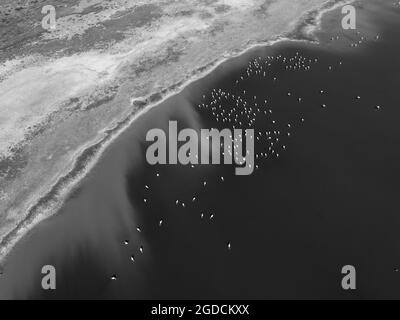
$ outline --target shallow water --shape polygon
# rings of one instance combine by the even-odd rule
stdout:
[[[397,298],[400,291],[400,248],[398,205],[399,152],[397,147],[400,134],[397,86],[400,80],[399,9],[387,1],[365,1],[358,9],[358,33],[339,29],[339,10],[326,15],[320,35],[322,45],[299,42],[286,42],[252,51],[224,64],[207,77],[189,86],[181,93],[144,115],[111,146],[83,184],[74,192],[58,215],[43,222],[19,243],[9,256],[0,280],[0,298],[158,298],[165,299],[184,298]],[[228,124],[219,122],[207,109],[197,105],[211,101],[211,91],[215,88],[240,96],[250,105],[272,110],[272,114],[260,112],[254,125],[256,132],[280,131],[281,135],[272,149],[281,155],[255,160],[259,168],[250,176],[234,176],[233,166],[149,166],[145,159],[145,134],[152,128],[167,128],[169,120],[177,120],[180,128],[225,128]],[[340,286],[342,266],[350,264],[356,266],[358,291],[345,293]],[[41,269],[44,264],[55,265],[57,272],[57,290],[48,292],[40,289]],[[255,75],[236,84],[252,60],[265,63],[270,56],[276,57],[270,63],[267,76]],[[307,59],[310,71],[286,70],[284,65],[276,60],[277,56]],[[269,145],[265,140],[256,142],[256,153],[264,153]],[[349,45],[362,37],[367,40],[355,47]],[[221,103],[221,108],[229,112],[233,105]],[[261,107],[266,99],[268,108]],[[109,279],[114,273],[118,280]]]

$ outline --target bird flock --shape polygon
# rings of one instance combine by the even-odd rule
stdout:
[[[250,61],[247,67],[233,83],[234,93],[228,91],[221,88],[214,88],[207,94],[202,95],[202,101],[197,106],[199,113],[211,119],[214,127],[238,129],[254,129],[255,135],[255,171],[259,170],[262,164],[269,160],[273,161],[280,158],[287,150],[289,141],[297,128],[304,124],[305,118],[301,117],[294,122],[281,123],[274,117],[273,106],[267,99],[261,99],[256,95],[250,94],[250,90],[241,88],[241,85],[256,77],[263,79],[269,78],[274,84],[279,82],[278,76],[271,73],[269,69],[280,63],[285,72],[309,72],[314,64],[318,63],[318,59],[310,59],[296,52],[294,56],[286,57],[282,55],[262,57],[258,57]],[[193,194],[190,199],[173,199],[173,205],[181,210],[192,208],[199,202],[200,194]],[[211,224],[216,218],[216,213],[212,211],[206,212],[199,209],[199,220],[208,220]],[[146,194],[143,198],[143,203],[146,207],[151,205],[150,201],[151,187],[148,183],[143,188]],[[209,185],[211,181],[205,180],[199,182],[204,192],[202,198],[209,192],[212,193],[215,189]],[[221,141],[221,157],[226,149],[232,156],[234,148],[230,146],[225,147]],[[229,253],[234,247],[231,241],[227,240],[224,246]],[[228,176],[216,176],[217,183],[226,183]],[[294,103],[301,105],[303,101],[303,97],[296,97]],[[158,227],[162,227],[165,219],[159,218]],[[131,254],[130,261],[134,264],[137,260],[135,256]],[[240,154],[235,154],[235,160],[239,163],[241,159]],[[234,140],[233,143],[244,143],[240,135],[238,141]],[[155,171],[155,177],[160,178],[162,173]],[[139,250],[140,254],[144,254],[144,248],[140,245]],[[294,93],[287,92],[286,97],[294,97]],[[142,233],[142,229],[139,225],[136,229],[137,233]],[[129,240],[125,240],[122,245],[129,246]],[[113,274],[110,279],[116,280],[117,276]],[[190,167],[194,169],[197,165],[191,163]]]
[[[270,161],[277,161],[288,152],[292,137],[306,122],[305,116],[301,112],[297,118],[291,121],[281,121],[274,113],[280,107],[279,103],[275,104],[270,99],[265,97],[265,91],[279,87],[281,79],[291,73],[307,73],[312,71],[315,66],[325,68],[326,72],[334,72],[344,65],[342,60],[325,65],[317,58],[308,56],[299,50],[290,55],[280,54],[263,57],[259,56],[251,60],[241,73],[237,76],[227,88],[211,88],[208,94],[202,94],[200,101],[196,107],[200,115],[211,121],[214,127],[221,129],[227,128],[232,129],[254,129],[255,139],[255,169],[254,174]],[[283,92],[280,102],[285,101],[295,108],[306,106],[309,102],[306,96],[302,96],[296,93],[296,88]],[[172,205],[181,210],[194,209],[199,202],[200,194],[193,194],[190,199],[171,199]],[[199,220],[206,220],[211,223],[215,220],[217,213],[211,210],[207,212],[199,208]],[[216,191],[210,185],[210,180],[203,180],[198,182],[206,195]],[[147,206],[151,205],[150,197],[152,186],[146,183],[143,188],[148,195],[143,198],[143,204]],[[221,176],[213,177],[217,183],[229,183],[235,177]],[[368,39],[357,32],[359,39],[356,43],[351,43],[351,47],[357,47]],[[324,88],[315,89],[315,93],[323,98],[328,96],[328,91]],[[258,95],[260,89],[251,87],[254,82],[265,85],[262,96]],[[233,151],[232,145],[227,148],[221,143],[221,157],[227,149],[231,156]],[[228,252],[232,251],[234,246],[230,240],[226,240],[225,247]],[[163,228],[166,222],[164,217],[158,220],[158,227]],[[139,258],[132,254],[128,259],[134,264]],[[318,105],[322,109],[327,109],[329,104],[325,102]],[[142,244],[139,248],[139,256],[146,253]],[[161,179],[161,173],[155,170],[154,176]],[[135,231],[139,233],[145,232],[139,225]],[[340,36],[333,36],[330,41],[340,40]],[[357,101],[362,99],[361,95],[357,95],[353,98]],[[196,168],[199,164],[189,164],[189,168]],[[374,107],[377,111],[382,109],[381,104]],[[236,161],[240,161],[240,155],[235,154]],[[241,136],[235,143],[243,143]],[[123,245],[127,246],[130,240],[125,240]],[[110,279],[116,280],[117,276],[113,274]],[[380,36],[376,36],[377,41]]]

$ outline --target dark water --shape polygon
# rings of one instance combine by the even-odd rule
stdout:
[[[340,26],[340,11],[333,12],[326,16],[320,34],[322,45],[303,43],[281,43],[272,47],[258,49],[226,63],[204,79],[191,85],[181,93],[144,115],[111,146],[87,179],[73,194],[59,214],[38,226],[14,248],[0,278],[0,298],[40,299],[79,298],[184,298],[256,298],[400,298],[400,251],[399,180],[400,100],[397,89],[400,79],[400,9],[390,1],[373,0],[358,6],[358,31],[343,31]],[[233,123],[218,121],[209,108],[197,106],[210,103],[213,89],[241,96],[256,116],[253,126],[256,133],[270,131],[272,139],[263,138],[256,141],[257,169],[251,176],[235,176],[233,166],[149,166],[145,160],[146,134],[152,128],[167,128],[169,120],[177,120],[179,128],[232,128]],[[54,292],[41,290],[41,267],[46,264],[55,265],[57,272],[57,288]],[[347,292],[341,288],[341,270],[344,265],[355,265],[357,272],[357,291]],[[255,61],[264,67],[258,76],[253,63],[251,77],[237,83],[249,64]],[[232,111],[232,103],[222,99],[217,114]],[[245,113],[237,118],[249,125]],[[303,66],[300,70],[285,69],[299,64]],[[356,47],[350,45],[360,41]]]

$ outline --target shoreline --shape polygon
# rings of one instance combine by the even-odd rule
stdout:
[[[88,143],[76,151],[66,171],[66,173],[60,176],[49,186],[48,190],[31,202],[32,204],[25,210],[29,213],[16,226],[1,239],[0,260],[0,264],[4,264],[8,255],[16,244],[38,224],[49,217],[55,215],[64,204],[70,194],[82,181],[91,171],[96,165],[109,145],[130,127],[134,121],[151,109],[160,105],[165,101],[174,96],[179,94],[187,87],[210,74],[223,64],[250,52],[255,49],[273,45],[287,41],[290,42],[310,42],[310,40],[292,38],[281,35],[269,40],[252,44],[240,51],[225,54],[206,66],[201,67],[196,70],[203,70],[195,75],[188,76],[189,79],[183,83],[172,86],[173,90],[164,89],[167,93],[159,100],[145,105],[138,111],[133,111],[124,119],[120,121],[112,128],[103,130],[100,137],[95,141]],[[295,26],[293,32],[289,35],[294,35],[296,30],[301,33],[304,32],[304,24],[311,15],[315,15],[314,18],[315,25],[309,25],[311,30],[308,35],[313,34],[317,31],[325,14],[336,9],[341,5],[354,2],[354,0],[347,1],[330,1],[324,4],[321,8],[304,13],[301,20]],[[148,101],[153,94],[136,100]],[[332,6],[327,8],[328,4]]]
[[[299,24],[298,28],[299,30],[299,35],[304,37],[309,40],[315,40],[315,33],[320,30],[323,17],[325,14],[335,10],[342,6],[348,5],[357,1],[358,0],[331,0],[322,5],[318,10],[310,11],[307,18]]]

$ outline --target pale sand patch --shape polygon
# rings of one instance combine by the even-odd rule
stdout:
[[[0,90],[0,155],[9,156],[8,152],[11,147],[24,139],[26,131],[43,121],[47,115],[57,110],[66,99],[82,94],[92,87],[100,85],[111,79],[120,61],[117,57],[109,55],[93,53],[81,54],[59,59],[41,66],[32,67],[20,71],[1,83]]]

